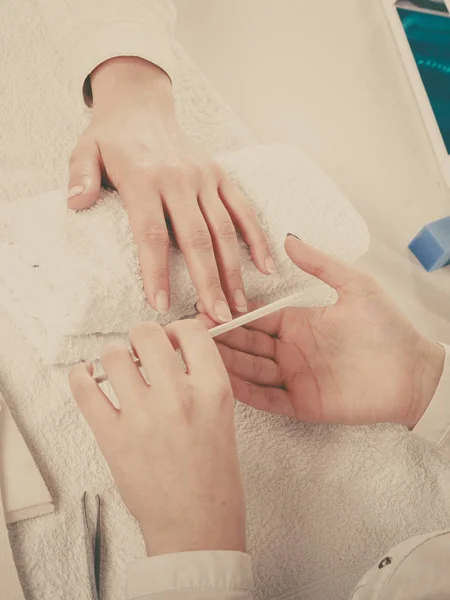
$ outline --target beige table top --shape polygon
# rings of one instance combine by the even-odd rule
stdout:
[[[175,0],[179,15],[177,35],[182,44],[229,103],[250,126],[261,141],[288,141],[306,149],[330,173],[366,219],[372,235],[372,248],[361,262],[385,286],[418,328],[431,337],[450,342],[450,266],[432,274],[426,273],[407,250],[407,244],[424,224],[450,214],[450,191],[444,183],[398,55],[380,0],[325,0],[318,2],[298,0]]]

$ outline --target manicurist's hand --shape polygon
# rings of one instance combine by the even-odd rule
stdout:
[[[152,323],[141,324],[131,334],[131,343],[142,364],[148,385],[124,345],[111,345],[106,347],[101,357],[102,363],[121,405],[120,412],[114,408],[92,377],[92,365],[82,364],[73,368],[70,377],[73,394],[105,457],[124,501],[141,526],[149,555],[199,550],[232,550],[246,552],[244,495],[236,447],[232,392],[228,376],[216,347],[203,324],[193,321],[181,321],[164,328]],[[179,347],[187,368],[185,372],[173,347]]]
[[[92,74],[93,112],[91,122],[79,140],[70,160],[69,207],[77,211],[92,206],[98,197],[102,180],[120,193],[129,216],[131,226],[137,245],[146,295],[153,308],[163,313],[169,309],[170,297],[168,263],[169,237],[166,221],[168,217],[177,242],[184,255],[194,284],[209,316],[217,322],[231,320],[230,308],[233,312],[245,312],[247,307],[235,229],[235,225],[249,246],[254,262],[260,271],[269,275],[275,268],[263,232],[245,197],[232,183],[222,169],[183,133],[176,119],[171,83],[167,75],[156,66],[140,58],[119,57],[102,63]]]
[[[370,424],[380,422],[394,422],[413,427],[421,417],[433,396],[442,373],[445,353],[442,347],[427,340],[417,332],[373,279],[354,268],[310,247],[292,236],[287,237],[286,250],[290,258],[298,267],[336,289],[339,300],[332,306],[308,308],[289,308],[218,337],[218,346],[230,376],[236,398],[256,408],[290,416],[306,421],[351,424]]]

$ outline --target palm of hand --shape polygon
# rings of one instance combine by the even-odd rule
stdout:
[[[308,309],[296,308],[286,310],[282,316],[273,358],[278,365],[286,393],[286,400],[290,402],[294,416],[303,420],[324,422],[359,423],[373,423],[386,420],[402,423],[409,410],[414,394],[415,363],[412,348],[419,343],[419,335],[382,292],[378,290],[366,294],[341,298],[334,306]],[[399,396],[404,397],[406,402],[398,403]]]
[[[375,282],[367,276],[352,273],[352,278],[339,288],[339,300],[332,306],[313,308],[290,308],[252,323],[244,329],[233,331],[219,338],[219,348],[228,371],[235,395],[241,401],[259,409],[291,416],[306,421],[351,424],[367,424],[385,421],[407,423],[414,406],[423,339]]]

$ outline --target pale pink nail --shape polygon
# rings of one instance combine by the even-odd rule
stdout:
[[[245,313],[249,310],[248,309],[247,301],[244,294],[242,290],[236,290],[234,293],[234,299],[236,310],[241,313]]]
[[[232,320],[232,315],[230,310],[226,302],[222,300],[220,300],[215,303],[214,308],[214,312],[218,321],[223,322],[228,322]]]
[[[155,302],[157,311],[162,314],[167,313],[169,310],[169,298],[167,293],[165,290],[161,290],[156,294],[155,298]]]
[[[71,188],[68,193],[68,199],[70,199],[81,194],[85,191],[85,187],[80,185],[79,185]]]
[[[268,257],[266,260],[266,268],[269,273],[272,274],[276,273],[276,267],[274,261],[272,257]]]

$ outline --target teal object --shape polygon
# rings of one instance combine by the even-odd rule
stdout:
[[[408,247],[427,271],[432,271],[450,264],[450,216],[444,218],[431,223],[425,226],[411,242]]]
[[[448,153],[450,154],[450,16],[444,7],[444,14],[431,14],[403,8],[399,8],[398,12],[422,80]]]

